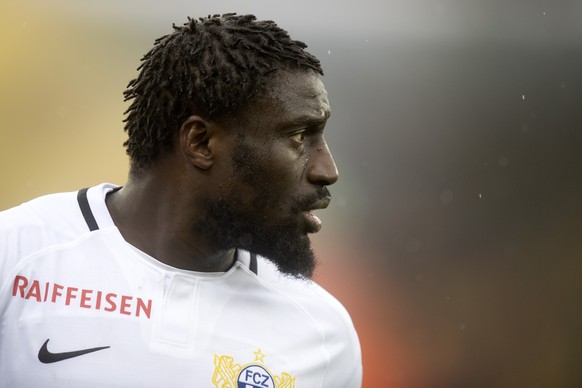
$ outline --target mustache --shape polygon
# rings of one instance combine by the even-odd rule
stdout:
[[[322,186],[314,192],[298,198],[293,202],[295,202],[294,206],[294,210],[299,212],[304,210],[315,206],[319,202],[327,198],[331,198],[331,194],[329,190],[326,186]]]

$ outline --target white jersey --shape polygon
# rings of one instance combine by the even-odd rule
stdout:
[[[48,195],[0,213],[0,387],[173,387],[272,388],[360,387],[362,377],[361,354],[357,336],[348,314],[338,301],[313,282],[285,277],[266,259],[239,250],[237,263],[226,273],[202,273],[178,269],[165,265],[128,244],[115,226],[105,204],[105,195],[116,186],[104,183],[86,191],[86,202],[76,192]],[[83,213],[78,203],[85,203]]]

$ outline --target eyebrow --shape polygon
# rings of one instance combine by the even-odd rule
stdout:
[[[329,118],[331,113],[327,110],[324,115],[325,116],[314,116],[310,115],[302,116],[293,120],[292,119],[289,123],[292,125],[297,125],[316,126],[320,125],[325,124],[328,119]]]

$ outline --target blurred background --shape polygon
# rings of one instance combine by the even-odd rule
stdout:
[[[260,19],[273,19],[296,39],[306,41],[310,51],[322,60],[333,112],[326,134],[342,177],[332,189],[335,201],[323,215],[324,230],[313,238],[321,263],[316,278],[350,310],[363,347],[365,387],[582,387],[582,85],[582,1],[400,0],[339,2],[331,1],[165,1],[23,1],[1,0],[0,13],[0,210],[46,193],[73,190],[103,182],[124,183],[128,164],[123,147],[123,91],[155,39],[190,17],[226,12],[253,13]]]

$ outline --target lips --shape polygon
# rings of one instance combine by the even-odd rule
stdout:
[[[321,200],[311,205],[308,209],[303,211],[304,216],[306,225],[307,233],[316,233],[320,231],[322,226],[322,221],[312,212],[319,209],[325,209],[329,204],[331,200],[331,197],[326,197]]]
[[[321,220],[310,211],[304,211],[303,214],[306,220],[307,230],[308,233],[316,233],[320,231],[321,229],[322,224]]]

